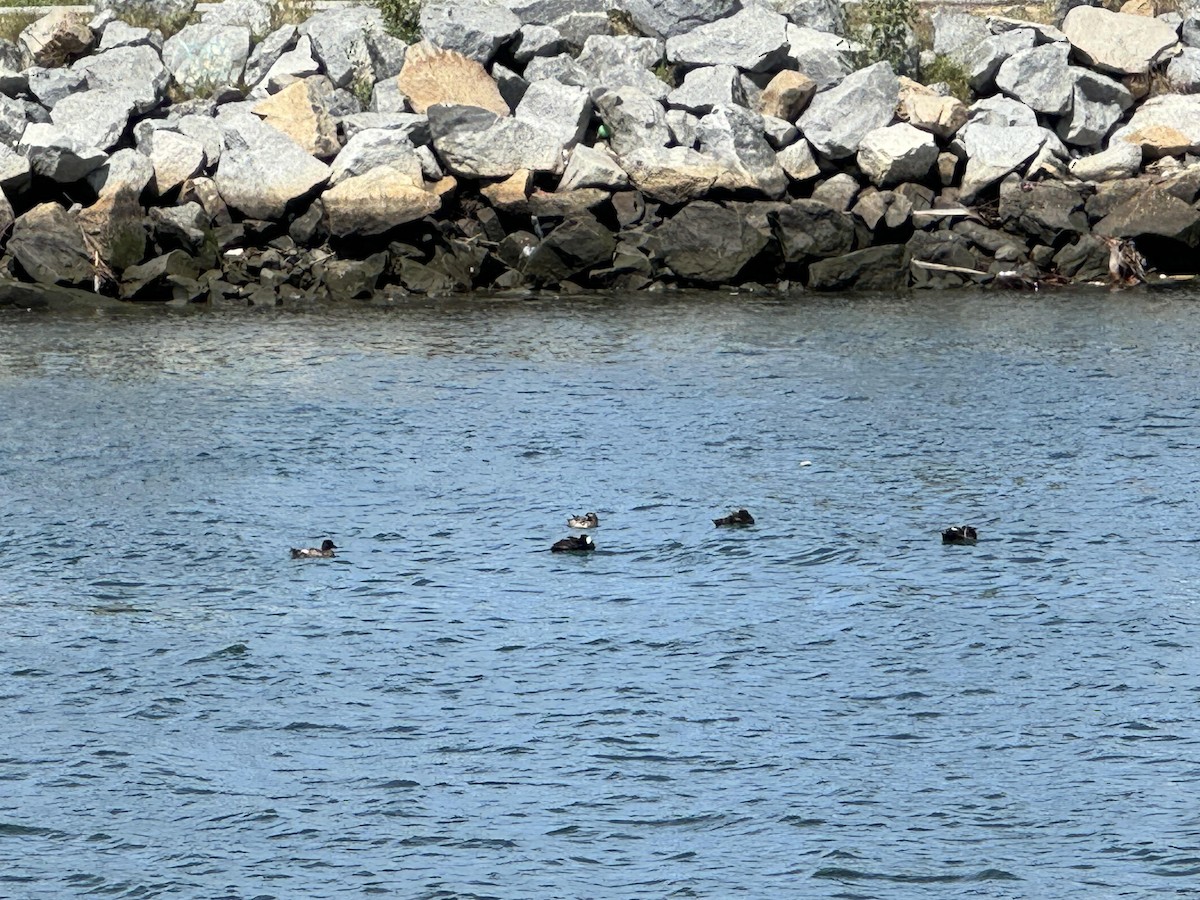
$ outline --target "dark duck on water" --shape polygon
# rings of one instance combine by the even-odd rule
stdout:
[[[595,545],[590,536],[586,535],[570,536],[562,539],[554,543],[550,549],[553,552],[575,552],[592,551],[595,549]]]
[[[968,525],[950,526],[941,532],[943,544],[962,545],[974,545],[977,541],[977,530],[973,527]]]
[[[737,526],[752,525],[756,522],[748,510],[743,508],[726,516],[712,520],[715,526],[719,527],[726,526]]]
[[[335,555],[333,551],[337,548],[333,540],[325,539],[319,548],[305,548],[301,549],[293,548],[290,551],[292,559],[323,558],[333,558]]]

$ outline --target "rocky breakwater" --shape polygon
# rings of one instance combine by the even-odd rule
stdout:
[[[939,12],[926,62],[951,60],[973,92],[964,99],[901,75],[886,61],[855,68],[865,50],[841,35],[842,10],[828,0],[578,0],[428,1],[421,14],[422,40],[411,45],[389,35],[374,7],[344,7],[274,28],[278,11],[262,0],[230,0],[170,36],[125,20],[144,21],[148,0],[102,0],[90,21],[57,12],[27,26],[17,43],[0,42],[1,304],[37,305],[46,290],[137,300],[271,305],[486,289],[646,289],[672,285],[886,289],[1124,279],[1148,269],[1189,273],[1197,270],[1200,111],[1200,17],[1175,15],[1153,18],[1076,6],[1060,27]],[[162,0],[161,19],[179,21],[181,0]]]

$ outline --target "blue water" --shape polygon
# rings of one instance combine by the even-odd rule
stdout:
[[[1200,308],[1190,294],[974,294],[893,299],[726,296],[461,301],[378,311],[0,315],[0,897],[800,898],[1193,896],[1200,888],[1200,675],[1197,543],[1200,538]],[[571,513],[598,512],[594,554],[549,554]],[[938,530],[965,521],[981,531],[977,547],[943,547]],[[332,537],[341,548],[334,560],[291,561],[287,551]],[[711,519],[745,505],[758,520],[749,530],[714,529]]]

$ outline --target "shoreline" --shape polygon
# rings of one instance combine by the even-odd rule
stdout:
[[[808,291],[939,289],[973,285],[1027,290],[1066,284],[1140,284],[1196,275],[1200,227],[1200,97],[1148,81],[1200,56],[1185,40],[1200,35],[1200,20],[1130,15],[1083,7],[1070,11],[1062,27],[941,9],[933,17],[933,50],[859,66],[864,47],[822,28],[841,7],[748,6],[683,30],[634,0],[616,17],[605,0],[582,2],[561,22],[535,21],[537,4],[488,2],[456,15],[453,3],[429,0],[422,23],[426,40],[412,45],[388,35],[377,9],[330,3],[303,22],[269,28],[272,6],[259,0],[227,0],[170,36],[124,22],[112,7],[85,23],[65,12],[50,13],[22,32],[20,46],[0,44],[0,173],[3,283],[88,291],[120,300],[262,306],[481,291],[634,291],[678,288]],[[965,103],[946,82],[927,85],[896,71],[961,73],[973,87]],[[35,294],[14,288],[0,292],[0,305],[19,306]],[[1147,35],[1130,59],[1129,34]]]

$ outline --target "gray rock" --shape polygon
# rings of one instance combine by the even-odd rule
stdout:
[[[1099,146],[1133,102],[1132,94],[1122,84],[1104,76],[1086,69],[1071,67],[1072,73],[1076,76],[1071,109],[1059,122],[1058,134],[1066,142],[1077,146],[1088,147]]]
[[[983,18],[969,13],[960,12],[947,8],[938,8],[931,14],[931,22],[934,32],[932,50],[937,55],[944,56],[961,64],[969,62],[973,48],[991,37],[993,33]]]
[[[364,39],[374,80],[379,81],[393,78],[402,71],[407,51],[407,44],[402,40],[379,30],[372,29],[365,32]]]
[[[611,34],[608,13],[612,6],[610,0],[502,0],[517,15],[523,25],[542,25],[554,27],[567,43],[581,47],[589,36]]]
[[[492,65],[492,75],[502,98],[509,110],[515,110],[520,103],[529,87],[529,82],[515,72],[497,62]],[[563,86],[572,88],[576,86]]]
[[[0,95],[0,144],[10,148],[16,147],[29,123],[25,105],[18,101]]]
[[[156,242],[163,251],[180,249],[191,255],[195,255],[201,250],[210,227],[207,216],[199,203],[193,201],[172,207],[152,207],[149,212],[149,219],[154,231]]]
[[[281,54],[255,86],[249,96],[257,99],[272,93],[276,93],[294,82],[319,74],[320,66],[315,57],[310,38],[305,35],[298,38],[296,44],[292,49]]]
[[[787,177],[774,152],[764,137],[761,116],[741,106],[725,105],[717,108],[702,118],[697,128],[701,153],[717,160],[726,169],[714,182],[714,188],[735,192],[751,191],[774,199],[783,195],[788,183]]]
[[[998,88],[1036,111],[1056,116],[1070,111],[1076,79],[1068,65],[1069,46],[1064,43],[1050,43],[1015,53],[1000,66],[995,79]]]
[[[853,70],[849,56],[851,49],[849,42],[835,35],[810,28],[788,25],[787,32],[789,47],[788,54],[790,61],[787,65],[796,69],[813,80],[818,90],[825,90],[841,82]]]
[[[585,145],[576,145],[572,150],[567,166],[556,190],[560,192],[592,187],[608,190],[618,190],[627,187],[629,183],[629,177],[609,152],[601,148],[589,147]]]
[[[385,28],[378,9],[364,6],[349,6],[319,11],[301,26],[301,32],[310,38],[314,55],[335,87],[345,87],[351,84],[357,74],[370,71],[371,61],[364,35],[370,33],[385,33]]]
[[[621,7],[627,11],[634,23],[642,32],[666,38],[689,33],[702,26],[732,15],[738,11],[741,6],[740,0],[621,0]]]
[[[965,128],[970,128],[976,125],[997,126],[1025,126],[1034,127],[1038,125],[1036,113],[1026,105],[1010,98],[997,96],[978,100],[969,107],[969,119]],[[963,130],[959,131],[959,137],[963,137]]]
[[[298,33],[295,25],[285,24],[274,30],[254,47],[247,61],[244,72],[244,83],[251,88],[256,87],[285,52],[296,47]],[[308,57],[311,61],[311,50]]]
[[[134,197],[139,197],[154,177],[153,165],[145,154],[133,149],[123,149],[117,151],[100,166],[87,175],[87,182],[99,197],[111,197],[122,191],[130,192]]]
[[[406,141],[414,146],[421,146],[430,142],[429,122],[427,116],[413,113],[379,113],[365,112],[341,118],[340,127],[346,141],[352,140],[359,132],[370,129],[381,129],[396,132],[397,138]]]
[[[31,180],[31,169],[28,159],[4,145],[0,145],[0,190],[5,195],[11,195],[22,192],[29,184]]]
[[[191,94],[211,94],[215,88],[238,83],[242,79],[250,50],[250,29],[241,25],[212,25],[203,23],[186,27],[167,40],[163,47],[162,60],[175,82],[185,91]]]
[[[742,88],[738,69],[730,65],[699,67],[687,73],[682,84],[668,94],[666,100],[668,107],[685,110],[700,115],[708,114],[716,105],[746,105],[744,92]]]
[[[411,114],[413,110],[408,98],[400,88],[397,78],[389,78],[376,84],[372,90],[371,100],[368,108],[368,112],[383,114]]]
[[[439,158],[448,170],[456,175],[474,178],[506,178],[523,169],[533,172],[558,170],[561,165],[563,144],[555,135],[525,121],[510,117],[498,117],[494,113],[475,107],[436,104],[427,111],[433,146]]]
[[[1040,127],[969,124],[961,133],[967,157],[967,164],[960,190],[960,199],[966,203],[972,202],[979,192],[1033,159],[1044,144],[1048,133]]]
[[[346,143],[331,164],[330,184],[335,185],[346,178],[361,175],[376,167],[387,165],[406,175],[416,184],[421,184],[423,177],[423,166],[413,145],[397,131],[382,129],[368,129],[357,133]]]
[[[1014,54],[1031,49],[1037,44],[1037,34],[1031,29],[1019,29],[988,38],[962,52],[964,58],[960,61],[967,72],[971,88],[977,93],[986,92],[994,85],[995,77],[1002,64]]]
[[[1130,178],[1137,174],[1141,167],[1142,159],[1141,149],[1138,145],[1117,140],[1105,151],[1071,161],[1069,168],[1072,175],[1082,181],[1101,182]]]
[[[144,114],[156,109],[165,97],[170,75],[154,48],[145,45],[119,48],[79,59],[72,67],[75,72],[85,76],[87,87],[92,90],[107,89],[122,92],[132,92],[136,99],[135,111],[139,114]]]
[[[1200,10],[1192,9],[1188,14],[1181,24],[1180,29],[1181,40],[1187,47],[1196,48],[1200,48]]]
[[[69,183],[81,180],[105,161],[108,156],[103,151],[89,144],[73,139],[55,125],[46,123],[36,123],[26,126],[17,150],[28,159],[33,172],[60,183]]]
[[[471,3],[463,3],[458,0],[425,0],[421,7],[420,28],[424,39],[437,46],[459,52],[486,65],[491,62],[499,48],[513,39],[521,29],[521,20],[508,7],[496,0],[475,0]]]
[[[674,144],[683,147],[698,148],[699,140],[697,129],[700,120],[698,116],[681,109],[671,109],[666,112],[666,122]]]
[[[829,33],[841,35],[846,32],[846,22],[842,7],[836,0],[772,0],[773,7],[793,24]]]
[[[149,158],[154,172],[152,187],[159,196],[163,196],[200,172],[204,166],[206,154],[202,143],[181,133],[161,128],[139,147]]]
[[[815,160],[810,146],[806,140],[801,139],[789,145],[778,152],[777,158],[789,178],[797,182],[802,182],[810,180],[819,176],[821,171]]]
[[[719,284],[733,281],[742,269],[768,244],[769,234],[763,229],[755,227],[741,209],[728,207],[707,201],[700,201],[686,205],[656,231],[662,242],[664,263],[680,278],[708,284]]]
[[[577,65],[587,74],[586,86],[593,91],[604,88],[614,89],[631,86],[661,101],[670,88],[650,70],[662,60],[664,52],[663,42],[657,39],[631,36],[594,36],[588,38],[576,61]]]
[[[102,52],[123,47],[148,46],[160,52],[163,45],[163,36],[159,30],[142,27],[133,27],[120,20],[116,20],[107,25],[104,29],[98,50]]]
[[[223,148],[223,138],[221,130],[214,118],[210,116],[198,115],[186,115],[174,120],[172,126],[175,130],[199,143],[204,151],[204,166],[216,165],[219,161]]]
[[[282,216],[288,205],[314,192],[316,188],[326,182],[330,174],[328,166],[312,157],[290,138],[248,113],[232,113],[217,119],[224,135],[225,148],[214,176],[214,181],[225,204],[249,217],[259,219],[270,219]]]
[[[658,101],[635,89],[623,88],[618,91],[606,90],[594,99],[598,114],[610,132],[609,141],[612,148],[620,156],[626,156],[634,150],[645,147],[665,147],[670,144],[672,137],[666,122],[664,109]]]
[[[76,285],[90,282],[94,273],[90,258],[87,253],[83,234],[78,224],[70,214],[55,203],[45,203],[35,207],[16,219],[7,244],[7,250],[32,280],[41,284],[67,284]]]
[[[512,45],[513,58],[518,64],[525,65],[536,57],[552,57],[564,52],[566,47],[562,34],[552,25],[522,25]]]
[[[203,13],[201,20],[202,24],[217,26],[243,26],[249,29],[251,35],[260,38],[271,34],[272,6],[269,0],[225,0],[214,5]]]
[[[63,98],[51,111],[51,122],[65,134],[82,145],[90,145],[106,151],[112,149],[120,142],[126,131],[129,121],[137,106],[137,98],[130,92],[100,89],[75,93]]]
[[[686,66],[717,65],[730,65],[749,72],[764,72],[778,69],[787,57],[790,46],[788,35],[788,22],[786,18],[762,6],[751,5],[727,18],[694,28],[690,32],[671,37],[666,41],[666,54],[669,62]]]
[[[584,88],[543,80],[530,85],[513,114],[516,119],[523,120],[552,134],[568,149],[574,146],[582,139],[592,115],[592,101]]]
[[[769,145],[777,151],[789,145],[797,140],[799,136],[799,130],[789,121],[771,116],[762,115],[763,133]]]
[[[1183,49],[1178,55],[1171,59],[1166,71],[1166,78],[1175,92],[1193,94],[1200,90],[1200,50],[1189,46]]]
[[[995,34],[1002,34],[1016,30],[1029,29],[1034,31],[1038,44],[1058,42],[1066,42],[1067,38],[1064,32],[1054,26],[1025,19],[1021,19],[995,15],[986,16],[986,22],[990,30]]]
[[[1119,75],[1146,73],[1155,62],[1165,58],[1178,44],[1178,35],[1175,28],[1154,18],[1111,12],[1105,9],[1080,5],[1068,12],[1062,27],[1078,58],[1094,68]]]
[[[937,144],[929,133],[916,128],[906,122],[869,131],[862,140],[857,158],[860,169],[879,187],[885,187],[908,181],[922,181],[936,162],[939,151]]]
[[[0,94],[13,97],[28,91],[28,78],[24,71],[25,67],[21,52],[11,41],[0,39]]]
[[[369,298],[374,294],[379,279],[387,265],[387,254],[382,252],[373,255],[364,260],[331,260],[325,263],[323,278],[324,283],[329,292],[330,299],[339,302],[360,298]]]
[[[854,73],[832,89],[816,94],[797,124],[804,136],[823,156],[834,160],[846,158],[856,153],[863,136],[869,131],[889,124],[893,119],[899,99],[899,82],[888,63],[880,62]]]

